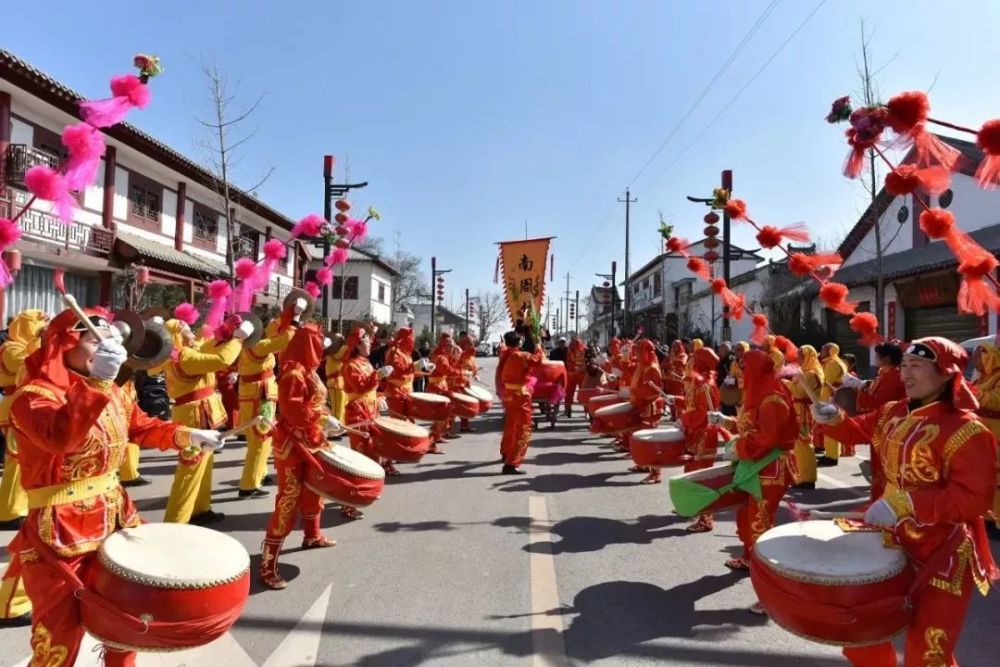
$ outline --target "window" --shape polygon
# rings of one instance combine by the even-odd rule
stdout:
[[[378,283],[378,301],[381,303],[386,303],[386,285],[383,283]]]
[[[214,249],[218,235],[218,214],[206,208],[201,207],[196,204],[193,211],[194,240],[196,245],[207,246]]]
[[[953,190],[949,188],[941,194],[938,198],[938,206],[943,209],[947,209],[951,204],[953,200],[954,196]]]
[[[642,285],[642,289],[645,290],[649,288],[649,279],[648,277],[643,280]]]
[[[358,276],[350,276],[348,277],[335,277],[331,287],[331,297],[338,299],[342,298],[346,300],[358,300]]]
[[[653,275],[653,293],[654,297],[661,295],[662,291],[662,276],[659,272]]]
[[[159,222],[161,210],[161,200],[160,195],[150,191],[138,185],[132,185],[129,192],[130,212],[132,216],[155,222]]]
[[[245,225],[240,224],[240,230],[235,249],[237,258],[241,258],[245,257],[256,261],[258,256],[259,233],[255,230]]]

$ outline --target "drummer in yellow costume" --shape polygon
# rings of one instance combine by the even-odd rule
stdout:
[[[21,484],[20,466],[17,456],[17,447],[13,429],[9,428],[11,398],[24,377],[24,360],[41,344],[41,335],[48,321],[47,315],[40,310],[26,310],[15,317],[9,327],[9,338],[0,348],[0,390],[3,394],[0,404],[0,428],[5,433],[6,451],[2,480],[0,484],[0,529],[17,529],[28,513],[27,496]],[[31,603],[26,594],[20,577],[8,577],[0,585],[0,625],[17,625],[30,622]]]
[[[276,356],[287,348],[296,330],[298,316],[309,306],[305,299],[300,298],[280,319],[272,321],[267,327],[266,336],[250,347],[243,349],[238,362],[239,384],[239,422],[245,422],[257,416],[262,416],[274,423],[278,388],[275,376]],[[271,453],[271,424],[261,424],[251,429],[247,434],[247,452],[239,487],[239,497],[261,497],[269,494],[261,488],[267,473],[267,463]]]
[[[220,396],[216,390],[216,372],[226,369],[236,361],[241,351],[242,342],[253,333],[251,322],[243,322],[234,331],[231,338],[221,336],[222,340],[209,340],[198,346],[189,325],[181,320],[171,319],[165,325],[173,338],[175,357],[164,365],[168,394],[173,402],[172,421],[188,427],[202,429],[217,429],[226,422],[227,416]],[[211,486],[214,455],[207,453],[187,459],[182,452],[175,474],[166,510],[165,522],[205,524],[215,523],[223,519],[225,515],[211,511]]]
[[[344,387],[344,380],[342,374],[342,370],[348,351],[342,334],[335,334],[330,337],[334,340],[330,352],[326,356],[325,371],[327,386],[331,407],[331,415],[341,422],[344,422],[347,399]]]
[[[981,420],[1000,441],[1000,349],[993,344],[982,344],[977,347],[973,356],[973,364],[979,375],[972,387],[979,402],[978,414]],[[994,497],[993,510],[994,530],[1000,530],[1000,478],[998,478],[998,487]]]
[[[794,448],[794,479],[793,488],[806,489],[814,489],[817,478],[817,463],[812,441],[812,433],[814,425],[810,407],[812,402],[810,396],[820,396],[824,383],[824,373],[816,349],[810,345],[803,345],[800,349],[800,366],[801,374],[791,379],[788,384],[793,400],[793,405],[797,419],[799,432]]]
[[[834,393],[841,385],[844,376],[847,372],[847,365],[840,357],[840,347],[835,343],[827,343],[822,350],[821,360],[823,364],[824,380],[824,385],[821,397],[823,401],[831,401]],[[841,443],[831,438],[825,436],[823,440],[825,453],[819,465],[824,467],[837,465],[841,452]],[[845,456],[849,453],[845,451]]]

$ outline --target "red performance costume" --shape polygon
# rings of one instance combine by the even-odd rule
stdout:
[[[26,361],[27,379],[12,398],[11,423],[17,438],[23,485],[27,493],[29,513],[26,521],[8,548],[13,558],[8,575],[21,575],[32,604],[32,667],[74,665],[83,636],[76,586],[71,578],[83,579],[102,542],[117,529],[140,525],[137,509],[118,482],[117,473],[129,442],[162,450],[187,448],[191,444],[190,429],[147,416],[128,395],[110,381],[84,377],[68,369],[63,356],[79,343],[83,330],[74,313],[67,310],[51,321],[42,344]],[[104,663],[111,666],[134,666],[136,653],[108,649]],[[87,310],[92,319],[108,317],[103,310]]]
[[[527,382],[531,369],[541,364],[544,358],[539,347],[532,352],[513,349],[509,352],[503,368],[502,379],[503,391],[501,395],[504,407],[504,425],[501,443],[501,454],[506,472],[518,468],[523,461],[529,445],[532,429],[532,391]]]
[[[688,356],[682,342],[676,339],[671,345],[669,354],[664,363],[664,390],[668,395],[681,396],[686,396],[684,379]],[[680,410],[675,406],[671,406],[671,417],[676,421]]]
[[[635,346],[637,364],[631,375],[627,396],[630,403],[639,413],[640,425],[617,436],[627,449],[630,435],[636,430],[654,428],[660,423],[665,407],[665,402],[661,395],[662,373],[657,358],[654,344],[648,340],[640,340]],[[649,475],[639,483],[650,484],[661,482],[661,473],[658,467],[649,468]]]
[[[565,363],[567,371],[567,386],[565,402],[565,410],[566,416],[571,416],[576,390],[583,382],[587,372],[586,359],[586,346],[580,338],[574,337],[570,342]]]
[[[287,584],[277,572],[277,563],[283,541],[294,528],[296,517],[300,514],[304,536],[302,549],[329,547],[336,543],[320,533],[320,516],[324,499],[303,485],[312,452],[328,447],[325,435],[329,419],[326,387],[316,372],[324,358],[324,341],[322,332],[316,324],[309,324],[299,328],[283,353],[278,394],[278,409],[274,440],[274,456],[278,479],[278,490],[275,500],[275,507],[268,524],[262,551],[260,581],[271,589],[284,589]]]
[[[751,496],[739,508],[737,514],[737,532],[744,548],[742,557],[729,560],[726,565],[734,569],[748,569],[750,553],[759,536],[774,525],[779,504],[790,483],[785,453],[792,450],[798,434],[797,423],[790,393],[778,377],[773,358],[762,350],[753,350],[743,355],[744,387],[743,411],[737,422],[738,436],[735,444],[736,456],[742,460],[758,461],[778,449],[782,453],[760,470],[759,474],[762,490],[762,499]]]
[[[412,358],[415,343],[412,328],[401,328],[396,333],[386,352],[385,363],[393,369],[392,374],[386,380],[384,393],[389,407],[391,416],[408,420],[410,396],[413,392],[413,383],[415,371],[414,362]]]
[[[432,353],[431,360],[434,366],[427,384],[428,392],[450,397],[449,379],[456,372],[452,365],[451,351],[453,344],[451,335],[447,333],[442,333],[439,338],[439,342]],[[441,453],[436,444],[452,437],[451,433],[453,420],[451,412],[446,418],[432,423],[431,431],[432,445],[428,453]]]
[[[996,479],[996,442],[990,431],[976,416],[977,403],[961,374],[968,356],[959,346],[945,339],[932,337],[914,341],[905,354],[934,362],[939,373],[952,375],[943,398],[920,406],[904,401],[891,402],[875,412],[842,420],[827,427],[833,437],[848,444],[871,443],[884,464],[885,492],[869,511],[884,502],[895,516],[895,522],[886,532],[886,540],[905,551],[915,572],[930,576],[910,598],[914,614],[905,641],[905,667],[928,665],[957,666],[953,653],[975,588],[985,595],[991,583],[1000,575],[991,555],[982,516],[991,507]],[[894,647],[887,643],[868,647],[844,648],[844,654],[857,666],[876,667],[897,665]]]
[[[362,327],[356,327],[347,340],[347,360],[344,364],[342,372],[347,401],[345,411],[345,421],[357,430],[370,433],[374,431],[374,420],[379,416],[379,410],[377,390],[379,383],[379,376],[371,364],[367,355],[358,351],[359,344],[370,339],[368,332]],[[349,438],[352,449],[378,461],[375,442],[371,437],[350,433]]]
[[[720,394],[716,379],[719,358],[711,348],[704,347],[695,352],[691,382],[687,383],[683,412],[679,418],[684,431],[686,452],[692,457],[684,466],[685,473],[714,466],[718,445],[720,428],[709,424],[708,413],[720,409]],[[703,513],[688,528],[688,532],[706,532],[714,529],[714,519],[712,513]]]

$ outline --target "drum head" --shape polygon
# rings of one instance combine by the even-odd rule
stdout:
[[[645,429],[634,432],[631,436],[633,439],[652,442],[677,442],[685,440],[684,432],[677,428],[669,427],[665,428]]]
[[[449,401],[448,397],[442,395],[425,392],[414,392],[409,395],[414,400],[418,400],[433,403],[439,403],[443,404]]]
[[[758,540],[754,548],[756,556],[778,572],[797,580],[819,583],[848,583],[854,580],[874,581],[893,576],[902,570],[907,561],[903,551],[884,547],[882,533],[865,531],[845,532],[833,520],[811,520],[780,525],[765,532]]]
[[[493,401],[493,395],[487,390],[474,385],[471,385],[465,388],[466,393],[481,401]]]
[[[452,393],[452,398],[456,400],[461,403],[470,404],[474,403],[478,405],[478,400],[470,395],[457,392]]]
[[[336,445],[331,448],[321,450],[314,455],[318,458],[322,458],[333,467],[358,477],[376,480],[385,478],[385,471],[378,463],[366,456],[347,447]]]
[[[380,417],[375,420],[376,425],[383,430],[393,432],[403,436],[421,438],[430,436],[428,430],[418,425],[405,420],[391,417]]]
[[[621,413],[625,413],[635,409],[631,403],[624,402],[603,407],[594,412],[597,416]]]
[[[250,558],[245,548],[235,539],[223,533],[194,525],[173,523],[149,523],[115,532],[103,542],[99,552],[99,560],[109,571],[123,579],[168,588],[192,588],[212,586],[234,581],[246,573],[250,565]]]

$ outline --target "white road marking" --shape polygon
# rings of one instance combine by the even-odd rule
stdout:
[[[818,477],[827,483],[834,486],[848,490],[854,495],[858,497],[865,497],[869,494],[863,491],[859,491],[858,488],[829,476],[822,473],[818,473]]]
[[[561,614],[557,612],[560,608],[554,561],[551,546],[547,505],[544,497],[529,496],[529,543],[533,546],[529,558],[532,622],[533,663],[534,667],[569,667],[563,635],[564,628]]]
[[[322,629],[328,608],[332,592],[332,585],[328,585],[324,591],[308,610],[296,626],[264,663],[262,667],[286,667],[290,665],[316,665],[322,636]]]

